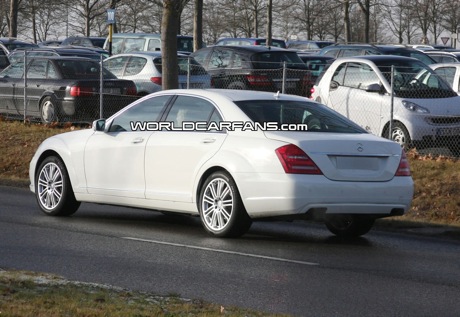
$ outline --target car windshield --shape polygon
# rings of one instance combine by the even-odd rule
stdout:
[[[306,65],[305,65],[296,52],[282,51],[270,51],[254,54],[251,59],[256,69],[276,69],[283,68],[284,63],[286,63],[286,67],[290,68],[299,69],[307,69]]]
[[[267,100],[246,100],[242,101],[236,101],[235,104],[254,122],[261,124],[269,122],[275,122],[279,126],[286,124],[306,124],[306,129],[301,131],[316,132],[353,133],[367,133],[365,130],[346,118],[323,105],[306,101]]]
[[[58,60],[57,63],[61,70],[65,79],[94,79],[100,77],[99,71],[100,67],[98,62],[94,61],[86,60]],[[117,77],[109,71],[103,67],[103,75],[104,79],[116,79]]]
[[[441,78],[431,69],[423,63],[418,61],[400,61],[391,60],[387,61],[379,61],[375,63],[389,83],[391,84],[391,79],[392,65],[393,67],[394,94],[398,97],[427,99],[432,98],[445,98],[452,97],[457,95],[445,81]]]

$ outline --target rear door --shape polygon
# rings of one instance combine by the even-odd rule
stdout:
[[[191,123],[197,123],[218,122],[222,119],[216,107],[210,101],[194,96],[179,96],[170,109],[165,121],[172,122],[177,130],[173,131],[160,131],[151,135],[147,143],[145,155],[146,162],[145,167],[146,197],[148,199],[184,202],[190,202],[194,201],[193,192],[194,187],[197,183],[198,172],[205,162],[211,158],[220,148],[226,137],[226,133],[222,132],[201,130],[190,130]]]

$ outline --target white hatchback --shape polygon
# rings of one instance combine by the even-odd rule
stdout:
[[[248,231],[253,220],[270,217],[295,218],[307,219],[321,217],[331,232],[341,236],[359,236],[369,231],[377,218],[404,214],[410,207],[413,194],[413,183],[404,150],[396,143],[370,134],[349,120],[326,107],[303,97],[274,93],[237,90],[167,90],[145,96],[109,118],[95,121],[93,128],[52,136],[40,145],[30,164],[30,188],[35,193],[39,208],[48,215],[63,216],[74,214],[81,202],[88,202],[127,206],[182,213],[200,216],[204,227],[210,234],[222,237],[239,236]]]
[[[447,146],[456,155],[460,155],[460,98],[445,81],[435,74],[432,69],[418,60],[407,57],[386,55],[345,58],[340,58],[332,63],[313,88],[312,99],[325,104],[352,120],[368,131],[376,135],[392,139],[405,147],[414,146],[421,148],[429,146]]]

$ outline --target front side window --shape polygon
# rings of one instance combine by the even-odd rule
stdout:
[[[442,78],[448,83],[452,86],[453,84],[456,71],[456,68],[454,67],[440,67],[435,70],[435,73]]]
[[[109,132],[124,132],[137,131],[133,129],[136,122],[157,122],[160,118],[162,112],[171,97],[169,96],[159,96],[144,100],[131,107],[119,115],[113,120],[109,129]]]
[[[103,62],[105,67],[116,76],[118,77],[123,75],[123,69],[129,58],[128,56],[118,56],[120,57],[115,57],[110,59]]]

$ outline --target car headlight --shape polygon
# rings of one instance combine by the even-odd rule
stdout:
[[[408,101],[403,100],[402,103],[405,108],[410,111],[418,113],[429,113],[431,112],[427,109],[415,103]]]

